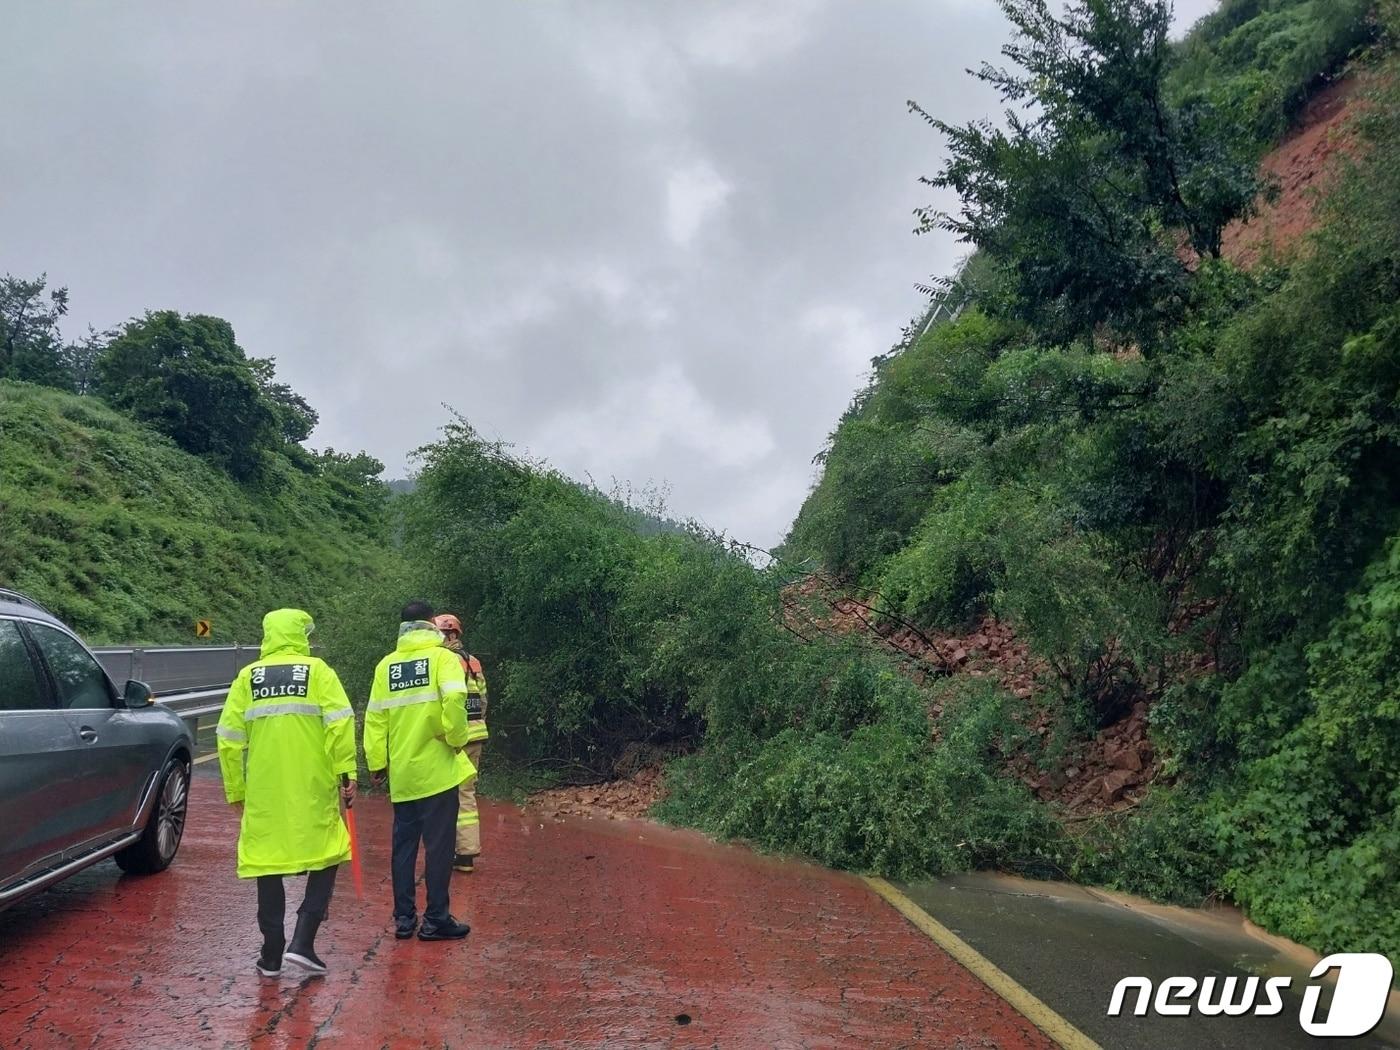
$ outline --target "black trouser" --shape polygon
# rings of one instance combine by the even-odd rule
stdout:
[[[285,944],[285,893],[283,875],[267,875],[257,877],[258,924],[266,942],[280,951]],[[308,873],[306,891],[297,913],[321,921],[325,919],[332,896],[338,865]]]
[[[434,924],[445,921],[449,915],[449,886],[453,864],[456,823],[458,812],[458,793],[456,786],[446,791],[420,799],[395,803],[392,848],[392,876],[394,895],[394,919],[409,920],[417,915],[415,895],[415,871],[420,838],[424,846],[427,901],[424,916],[425,923]]]

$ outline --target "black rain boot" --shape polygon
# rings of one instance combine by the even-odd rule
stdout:
[[[300,912],[290,946],[286,950],[284,957],[286,961],[297,965],[313,975],[323,975],[328,971],[325,964],[314,952],[314,939],[323,919]]]
[[[275,939],[265,937],[261,952],[255,964],[260,974],[266,977],[275,977],[281,974],[285,939],[280,937]]]

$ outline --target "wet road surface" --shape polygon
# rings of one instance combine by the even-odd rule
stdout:
[[[1372,1048],[1400,1048],[1400,1020],[1395,1010],[1368,1036],[1351,1039],[1319,1039],[1306,1034],[1298,1022],[1303,991],[1317,956],[1288,942],[1249,929],[1236,909],[1175,909],[1087,888],[982,873],[904,884],[900,888],[917,904],[1089,1037],[1112,1050],[1218,1050],[1261,1047],[1284,1050],[1331,1045]],[[1169,976],[1291,977],[1283,1012],[1274,1016],[1204,1016],[1196,1009],[1188,1017],[1132,1016],[1132,1005],[1115,1018],[1105,1013],[1116,982],[1129,975],[1148,976],[1156,984]],[[1331,999],[1331,986],[1325,986],[1320,1001],[1324,1011]]]
[[[346,870],[317,948],[332,970],[326,979],[258,977],[252,964],[258,945],[253,885],[233,877],[236,820],[207,764],[197,768],[186,840],[172,870],[149,878],[120,877],[110,862],[0,914],[0,1046],[6,1047],[595,1046],[895,1047],[1024,1048],[1052,1046],[1035,1028],[853,877],[728,846],[643,822],[548,818],[504,804],[485,803],[482,821],[486,852],[476,875],[454,877],[454,912],[474,927],[465,943],[396,942],[390,928],[388,866],[390,807],[382,799],[364,798],[356,806],[368,898],[357,902]],[[294,912],[304,884],[289,880],[289,913]]]

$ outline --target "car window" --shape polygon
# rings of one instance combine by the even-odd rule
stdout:
[[[58,692],[59,706],[72,709],[111,708],[113,699],[109,683],[103,670],[82,645],[65,633],[41,624],[30,624],[30,631],[43,654],[54,677]]]
[[[16,624],[9,620],[0,620],[0,711],[13,710],[34,710],[47,706],[44,691],[41,687],[37,670]]]

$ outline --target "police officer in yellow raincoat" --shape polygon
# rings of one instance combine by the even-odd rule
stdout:
[[[256,966],[264,976],[277,976],[285,960],[312,974],[324,974],[327,968],[314,952],[314,938],[328,911],[338,865],[350,858],[350,840],[340,812],[339,799],[354,800],[356,771],[355,722],[349,701],[335,671],[310,652],[309,636],[315,626],[310,615],[298,609],[280,609],[265,615],[260,658],[240,671],[230,689],[217,729],[218,756],[228,802],[243,804],[238,850],[237,876],[257,879],[258,921],[264,942]],[[284,875],[308,873],[307,887],[290,946],[286,945]]]
[[[451,917],[449,895],[460,784],[476,772],[463,750],[469,738],[466,704],[467,688],[464,672],[456,654],[442,647],[443,635],[432,622],[434,611],[425,602],[412,602],[403,608],[396,650],[378,662],[365,715],[364,742],[366,764],[378,784],[387,772],[394,815],[391,864],[396,938],[405,939],[417,932],[421,941],[465,938],[470,928]],[[428,896],[422,924],[418,929],[414,875],[420,840],[425,851],[424,878]]]

